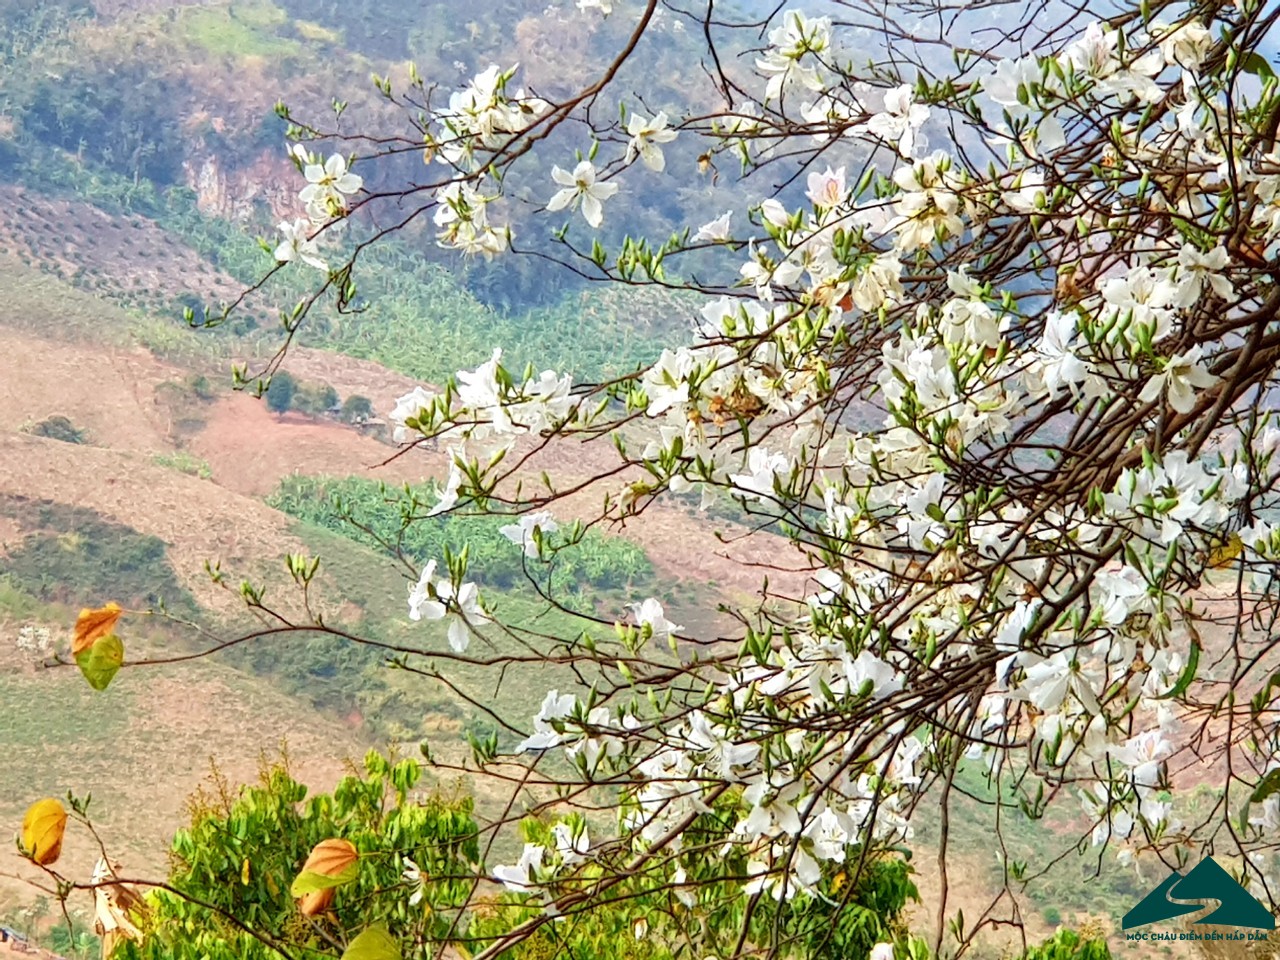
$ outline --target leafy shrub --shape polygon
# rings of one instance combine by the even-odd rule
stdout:
[[[87,434],[83,430],[76,428],[70,419],[61,415],[54,415],[33,425],[29,430],[32,435],[75,444],[84,444],[88,442]]]
[[[339,396],[337,392],[330,384],[323,383],[298,382],[292,397],[292,409],[313,416],[324,414],[339,404]]]
[[[172,888],[223,914],[164,890],[149,895],[152,912],[149,934],[142,945],[126,943],[114,956],[134,960],[275,960],[279,955],[269,945],[223,920],[225,914],[265,935],[266,940],[288,945],[291,956],[326,956],[316,924],[303,923],[288,889],[312,848],[322,840],[339,837],[352,843],[360,853],[359,878],[338,890],[329,910],[343,930],[359,930],[375,919],[385,922],[392,936],[409,943],[448,937],[454,909],[462,904],[471,889],[464,876],[480,858],[471,799],[409,798],[422,772],[411,759],[394,763],[373,751],[365,758],[363,775],[346,776],[331,793],[313,795],[280,763],[263,771],[259,784],[237,791],[215,774],[214,785],[191,800],[192,824],[176,834],[172,848]],[[407,892],[401,877],[406,856],[418,864],[425,879],[422,908],[406,909]]]
[[[291,409],[297,386],[295,378],[286,371],[278,371],[272,377],[265,395],[268,408],[281,415]]]
[[[374,409],[372,403],[367,397],[360,395],[350,395],[343,402],[340,416],[343,421],[349,423],[361,423],[374,415]]]

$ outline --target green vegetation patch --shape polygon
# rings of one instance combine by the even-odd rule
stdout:
[[[177,18],[179,37],[215,56],[234,56],[287,57],[301,55],[302,47],[296,41],[279,36],[277,32],[289,22],[283,10],[268,2],[240,3],[180,8]]]
[[[207,461],[183,451],[178,451],[171,454],[157,454],[152,457],[152,462],[159,466],[175,470],[181,473],[203,479],[211,479],[212,471]]]
[[[456,554],[467,548],[470,574],[478,583],[511,590],[532,580],[559,600],[583,595],[588,588],[611,593],[636,593],[653,589],[654,568],[643,548],[622,537],[587,531],[579,542],[557,551],[548,563],[524,557],[521,549],[498,531],[515,520],[511,518],[453,515],[430,517],[425,515],[438,498],[434,483],[394,490],[373,479],[294,476],[285,478],[266,502],[276,509],[369,546],[397,552],[419,565],[433,558],[442,559],[446,549]]]
[[[0,516],[16,521],[23,538],[16,543],[7,543],[0,550],[0,573],[12,587],[40,601],[80,606],[97,606],[111,598],[126,607],[151,607],[163,603],[168,610],[186,614],[197,610],[193,597],[183,588],[169,562],[165,542],[155,537],[142,534],[130,527],[108,521],[94,510],[19,496],[0,496]]]

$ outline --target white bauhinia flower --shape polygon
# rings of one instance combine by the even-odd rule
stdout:
[[[564,741],[564,736],[555,730],[552,721],[561,720],[571,715],[576,704],[576,697],[571,694],[560,695],[557,689],[548,692],[533,722],[534,733],[519,744],[516,749],[517,753],[547,749],[558,745]]]
[[[1178,254],[1179,275],[1178,292],[1176,301],[1179,306],[1190,307],[1200,299],[1206,286],[1224,301],[1231,302],[1235,297],[1234,285],[1225,274],[1231,263],[1230,256],[1225,247],[1218,245],[1206,252],[1202,252],[1190,244],[1184,244]]]
[[[682,409],[682,405],[689,400],[689,378],[694,366],[694,355],[687,347],[680,347],[676,352],[664,349],[659,359],[644,375],[642,382],[649,401],[646,412],[649,417],[656,417],[673,408]]]
[[[339,154],[333,154],[323,164],[309,163],[302,169],[308,185],[299,193],[300,200],[306,205],[308,214],[313,220],[322,221],[343,214],[347,209],[347,197],[356,193],[363,187],[362,177],[349,172],[346,158]]]
[[[319,270],[328,271],[327,262],[320,256],[318,245],[311,233],[312,226],[309,220],[300,218],[292,221],[285,221],[278,224],[278,228],[284,239],[275,247],[274,259],[281,263],[299,260]]]
[[[432,582],[438,562],[433,558],[423,568],[418,582],[411,587],[409,599],[409,618],[415,622],[424,619],[431,621],[443,619],[447,612],[445,605],[433,597],[431,590],[433,586]]]
[[[578,0],[577,6],[580,11],[585,11],[593,9],[598,9],[603,15],[608,16],[612,11],[612,0]]]
[[[667,638],[671,634],[685,628],[666,619],[663,606],[657,599],[652,597],[639,602],[631,603],[626,606],[632,611],[638,626],[651,628],[653,639],[660,640]]]
[[[448,642],[455,653],[464,653],[469,645],[471,629],[490,622],[488,615],[482,606],[476,584],[471,582],[465,582],[460,585],[455,593],[452,583],[443,579],[437,586],[437,595],[445,601],[452,601],[452,605],[456,608],[448,629]]]
[[[457,453],[455,452],[450,461],[450,471],[445,486],[439,493],[439,499],[427,513],[428,517],[440,515],[452,509],[458,501],[460,487],[464,477],[461,469],[457,461]]]
[[[508,890],[519,893],[533,892],[537,885],[539,874],[543,866],[545,847],[539,845],[526,843],[517,864],[494,866],[493,878],[503,883]]]
[[[791,469],[791,463],[784,453],[772,453],[766,448],[756,446],[751,448],[745,473],[733,474],[729,477],[734,493],[744,498],[763,502],[776,497],[775,482],[784,479]]]
[[[552,830],[557,852],[561,857],[564,866],[568,866],[584,861],[590,846],[590,842],[586,825],[580,824],[576,826],[569,823],[557,823]]]
[[[812,172],[808,175],[806,196],[815,207],[821,210],[829,210],[838,206],[848,199],[849,189],[846,183],[846,168],[842,167],[833,171],[829,165],[823,173]]]
[[[394,407],[389,415],[389,420],[395,425],[394,436],[395,442],[402,443],[408,438],[410,431],[405,422],[410,419],[418,420],[423,411],[430,410],[438,394],[418,385],[413,391],[398,398]]]
[[[631,163],[638,154],[645,166],[660,173],[665,167],[665,157],[660,145],[676,140],[677,132],[668,128],[668,118],[666,112],[660,112],[651,121],[638,114],[631,114],[627,124],[627,132],[631,139],[628,143],[626,154],[626,163]]]
[[[830,48],[832,22],[828,17],[809,18],[799,11],[789,10],[783,15],[783,22],[769,33],[769,46],[756,63],[758,69],[769,77],[765,94],[765,101],[777,100],[787,88],[797,85],[815,92],[822,92],[825,87],[821,74],[824,67],[822,58]]]
[[[930,117],[929,107],[915,102],[913,87],[909,84],[903,84],[886,93],[884,103],[884,111],[873,116],[866,124],[867,131],[889,141],[897,141],[900,155],[905,158],[913,157],[915,151],[917,132]]]
[[[603,202],[616,194],[619,188],[617,184],[597,182],[597,170],[591,160],[582,160],[570,173],[554,165],[552,171],[553,180],[565,187],[553,196],[547,207],[548,211],[555,212],[581,204],[583,216],[592,227],[598,228],[603,222]]]
[[[729,225],[732,211],[727,211],[721,216],[701,226],[694,235],[694,241],[722,242],[730,238]]]
[[[1189,414],[1195,405],[1197,389],[1205,389],[1218,383],[1220,378],[1208,371],[1200,361],[1203,347],[1197,344],[1183,354],[1176,354],[1167,361],[1162,372],[1152,377],[1144,387],[1139,396],[1140,401],[1151,402],[1166,392],[1169,403],[1177,413]]]
[[[1044,331],[1034,350],[1034,358],[1040,363],[1040,374],[1044,389],[1053,397],[1063,386],[1074,392],[1086,378],[1089,370],[1087,363],[1077,356],[1074,341],[1076,330],[1076,318],[1074,313],[1055,311],[1046,313]]]
[[[544,537],[556,531],[559,527],[548,510],[522,515],[516,524],[506,525],[498,529],[499,533],[513,543],[521,547],[527,557],[538,558],[538,546],[534,533],[535,529],[540,531]]]
[[[855,659],[845,656],[844,671],[849,690],[856,695],[868,690],[871,700],[879,700],[901,690],[903,686],[903,679],[892,666],[869,651],[863,650]]]
[[[885,942],[881,942],[874,945],[870,953],[869,960],[894,960],[894,950],[892,944]]]
[[[409,900],[409,906],[416,906],[423,898],[425,891],[422,872],[417,863],[408,857],[403,857],[404,868],[401,879],[413,890]]]

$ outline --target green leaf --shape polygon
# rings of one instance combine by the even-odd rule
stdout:
[[[292,883],[290,889],[291,895],[296,898],[315,892],[340,886],[353,881],[358,877],[359,871],[358,864],[353,866],[338,876],[328,876],[312,871],[304,871],[297,876]]]
[[[120,638],[112,633],[96,640],[92,645],[75,655],[75,660],[82,673],[93,689],[100,691],[105,690],[123,663],[124,647]]]
[[[340,960],[402,960],[401,950],[398,944],[382,925],[375,925],[365,930],[349,943]]]
[[[1250,798],[1250,803],[1260,803],[1280,791],[1280,768],[1266,774],[1258,784]]]
[[[1157,699],[1170,699],[1178,696],[1186,691],[1195,677],[1201,650],[1199,643],[1193,640],[1186,666],[1174,685],[1169,691],[1162,695]]]
[[[1276,75],[1264,56],[1256,52],[1252,52],[1245,57],[1241,65],[1244,71],[1255,75],[1264,80],[1273,79]]]

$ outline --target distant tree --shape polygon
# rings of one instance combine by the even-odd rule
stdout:
[[[342,405],[341,417],[344,422],[351,423],[362,423],[374,415],[373,403],[366,397],[359,394],[348,396]]]
[[[279,414],[283,414],[291,408],[298,385],[294,377],[285,371],[279,371],[273,375],[266,394],[266,399],[269,409]]]

